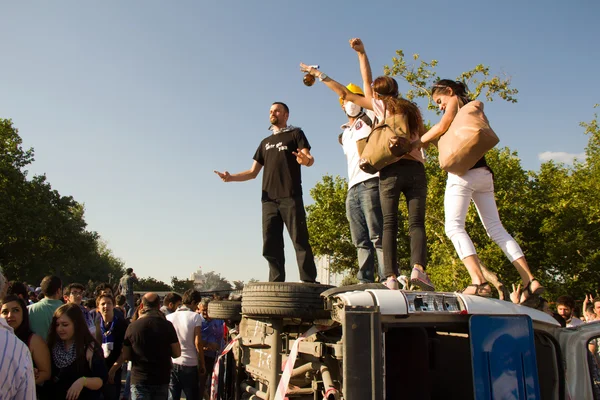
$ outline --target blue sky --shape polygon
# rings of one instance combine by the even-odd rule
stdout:
[[[130,1],[124,2],[36,1],[0,3],[0,42],[4,55],[0,67],[0,118],[12,118],[27,147],[35,147],[36,158],[30,173],[46,173],[54,188],[85,204],[88,227],[99,232],[116,255],[141,276],[150,276],[169,282],[171,276],[187,277],[199,267],[219,272],[229,280],[268,279],[267,263],[262,257],[260,198],[261,177],[249,182],[224,184],[212,170],[238,172],[249,168],[258,143],[268,134],[268,111],[272,101],[285,101],[291,109],[290,123],[303,128],[313,148],[316,164],[303,172],[305,202],[310,203],[309,189],[325,174],[346,176],[345,160],[336,138],[345,119],[334,94],[318,82],[311,88],[304,87],[298,63],[320,64],[321,69],[337,81],[361,83],[356,56],[347,43],[351,37],[363,38],[376,77],[399,49],[439,61],[438,75],[452,78],[480,63],[491,66],[494,73],[509,75],[519,92],[517,105],[498,101],[486,105],[486,112],[503,145],[518,151],[525,169],[538,169],[541,157],[561,157],[554,153],[580,154],[588,141],[578,123],[592,119],[600,88],[597,76],[600,3],[593,0],[568,2],[507,0],[503,2],[434,0],[426,2],[370,1],[288,2],[284,1]],[[288,281],[299,279],[290,241],[286,241]],[[426,119],[437,121],[436,115],[426,112]]]

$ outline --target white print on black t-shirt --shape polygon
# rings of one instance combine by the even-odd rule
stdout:
[[[275,145],[266,143],[268,144],[265,145],[265,150],[267,150],[271,149],[275,147],[280,151],[284,151],[288,149],[288,147],[282,145],[282,142],[280,142]]]

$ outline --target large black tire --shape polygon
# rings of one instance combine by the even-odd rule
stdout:
[[[208,305],[208,315],[211,319],[215,319],[237,321],[241,321],[241,312],[242,306],[241,301],[211,301]]]
[[[247,284],[244,288],[242,299],[242,311],[243,315],[258,317],[264,316],[269,317],[292,318],[308,319],[308,320],[328,318],[329,314],[324,308],[324,303],[320,296],[322,292],[333,286],[326,285],[303,283],[265,282]]]

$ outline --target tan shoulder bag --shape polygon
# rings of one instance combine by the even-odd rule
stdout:
[[[478,162],[485,154],[489,150],[499,143],[499,139],[490,126],[488,120],[483,111],[483,102],[476,100],[468,103],[460,108],[446,133],[442,135],[437,144],[439,152],[439,161],[440,167],[446,171],[460,176],[464,174]]]

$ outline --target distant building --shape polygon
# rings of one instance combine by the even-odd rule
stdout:
[[[315,258],[317,269],[317,281],[323,284],[331,285],[336,286],[340,286],[342,281],[348,274],[347,272],[343,273],[334,273],[330,271],[330,256],[320,256]]]

